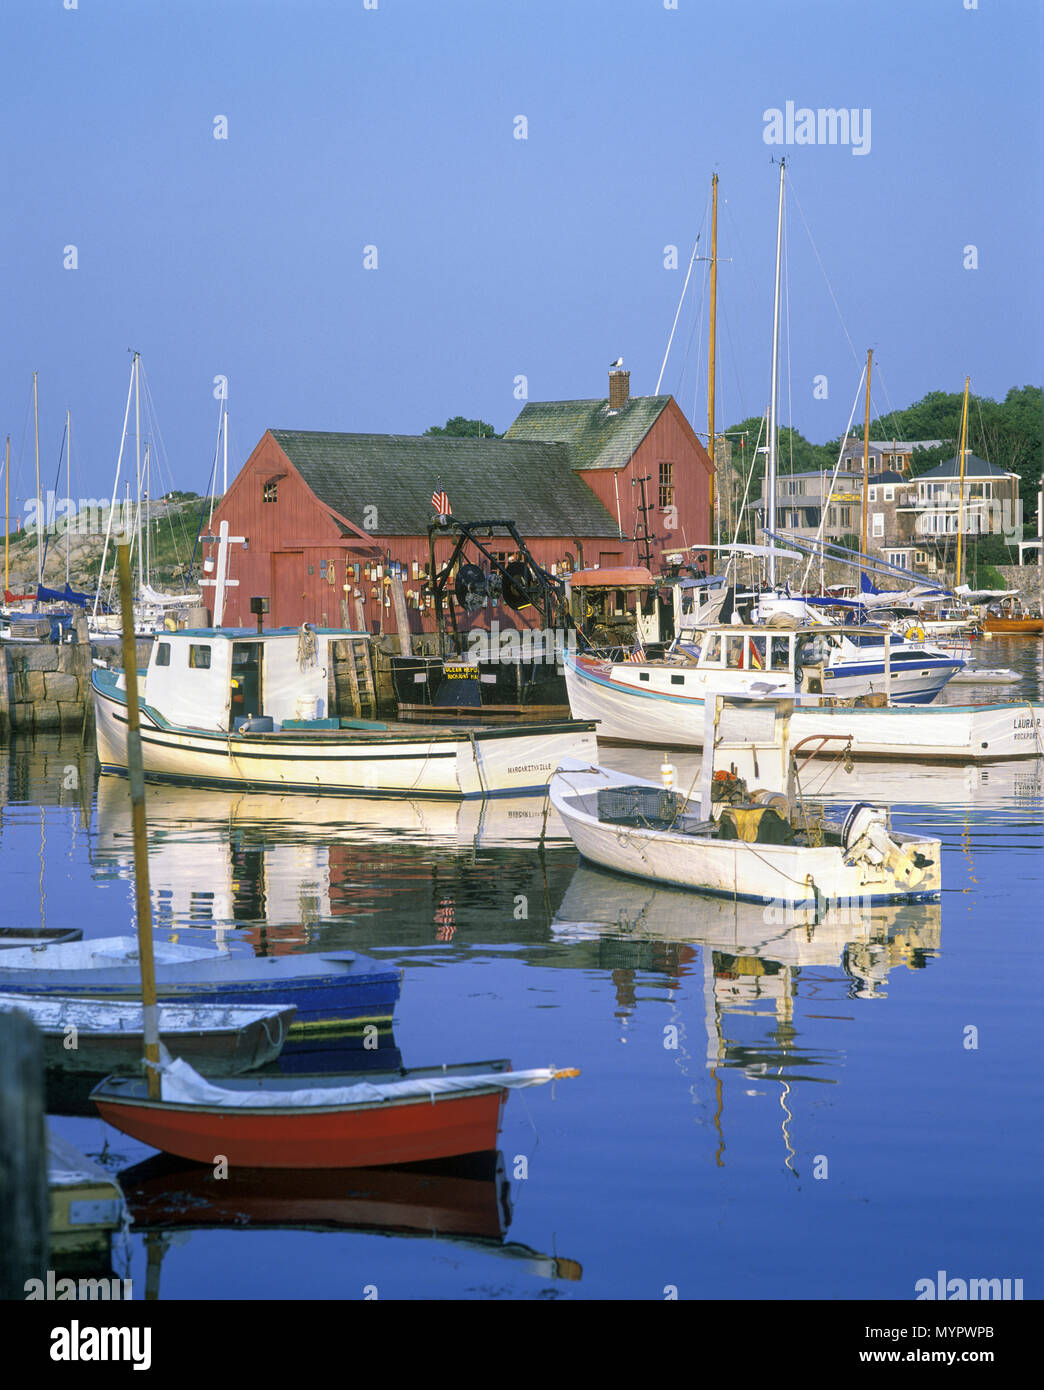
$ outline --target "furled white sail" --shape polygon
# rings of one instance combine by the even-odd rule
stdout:
[[[196,605],[199,601],[198,596],[189,593],[177,595],[164,594],[154,590],[149,584],[143,584],[141,591],[141,595],[144,601],[156,607],[168,607]]]

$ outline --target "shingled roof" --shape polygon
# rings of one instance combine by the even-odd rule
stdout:
[[[454,516],[462,520],[511,519],[525,537],[620,536],[616,520],[575,473],[572,453],[565,444],[495,439],[384,435],[274,430],[270,433],[319,500],[361,528],[366,507],[377,507],[375,535],[423,535],[432,516],[431,493],[439,484],[448,495]]]
[[[1005,477],[1010,475],[1003,469],[968,452],[965,457],[965,477],[974,476]],[[960,473],[959,459],[955,456],[940,463],[932,469],[920,474],[916,480],[959,477]]]
[[[506,432],[505,440],[556,442],[569,444],[572,454],[572,467],[578,470],[624,467],[670,401],[670,395],[629,397],[619,410],[610,412],[608,399],[528,403]]]

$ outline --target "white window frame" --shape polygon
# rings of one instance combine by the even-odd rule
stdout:
[[[884,524],[884,514],[880,512],[876,512],[871,515],[872,530],[871,533],[873,538],[883,538],[885,529]]]

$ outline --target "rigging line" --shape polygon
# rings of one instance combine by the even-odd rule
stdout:
[[[747,504],[747,499],[762,434],[765,424],[765,417],[762,418],[752,454],[750,466],[748,470],[743,496],[737,511],[736,528],[731,545],[736,546],[742,523],[744,511]],[[738,573],[738,552],[733,549],[726,564],[725,571],[727,577],[730,566],[736,561]]]
[[[700,239],[706,224],[707,212],[710,201],[710,193],[708,193],[703,219],[700,226],[687,270],[664,357],[654,394],[659,394],[670,351],[688,284],[697,255]]]
[[[709,273],[709,269],[705,268],[704,290],[698,308],[698,312],[692,323],[682,362],[683,374],[691,352],[693,338],[699,330],[696,360],[696,385],[693,391],[693,402],[692,421],[697,420],[696,412],[702,378],[702,360],[704,311],[706,307]]]
[[[68,430],[64,427],[56,469],[55,482],[53,492],[57,498],[60,480],[62,463],[65,451]],[[48,519],[45,512],[45,536],[41,569],[41,584],[45,571],[50,539],[50,530],[47,524]],[[65,507],[65,518],[67,527],[69,523],[68,511]],[[55,517],[55,534],[57,534],[57,517]],[[38,505],[42,502],[40,498]]]
[[[838,455],[827,496],[822,501],[820,523],[812,545],[822,547],[830,502],[856,411],[865,378],[866,367],[864,363],[855,395],[847,427],[840,443]],[[814,550],[810,554],[801,582],[802,588],[806,587],[809,574],[815,554]],[[825,561],[825,550],[821,549],[820,554]]]
[[[860,357],[855,348],[829,278],[826,271],[801,206],[792,177],[789,181],[789,187],[808,237],[818,264],[826,284],[854,360],[859,363]]]
[[[894,418],[898,413],[892,403],[887,387],[880,361],[877,361],[875,375],[880,384],[888,409],[886,415],[880,419],[878,423],[883,423],[887,420],[893,421],[893,429],[890,437],[897,442],[901,437],[900,432],[894,428]],[[904,437],[902,442],[907,442]]]

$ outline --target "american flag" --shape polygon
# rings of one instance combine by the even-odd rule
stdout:
[[[441,488],[441,481],[433,492],[431,500],[431,504],[435,511],[440,516],[447,516],[451,515],[451,509],[447,493]]]
[[[634,647],[631,652],[626,658],[627,663],[637,663],[644,662],[646,658],[646,654],[643,646],[640,637],[636,637]]]

